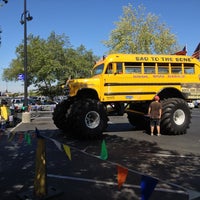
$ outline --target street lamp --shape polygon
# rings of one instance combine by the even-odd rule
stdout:
[[[26,8],[26,0],[24,0],[24,12],[22,13],[20,22],[23,26],[24,24],[24,103],[25,111],[27,111],[28,105],[28,87],[27,70],[27,21],[31,21],[33,18],[30,14],[30,13]]]

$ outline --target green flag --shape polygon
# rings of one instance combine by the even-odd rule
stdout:
[[[31,138],[29,133],[27,136],[27,142],[30,146],[31,142]]]
[[[101,153],[100,158],[104,160],[106,160],[108,158],[108,154],[106,146],[104,139],[102,142],[101,149]]]
[[[29,144],[31,144],[31,140],[30,135],[31,134],[25,133],[24,137],[25,141]]]

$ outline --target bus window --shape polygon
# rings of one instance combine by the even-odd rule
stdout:
[[[126,74],[139,73],[141,73],[141,63],[136,63],[126,62],[125,65],[125,70]]]
[[[155,63],[144,63],[144,73],[147,74],[155,74]]]
[[[106,70],[106,74],[112,74],[113,72],[113,70],[112,63],[109,63]]]
[[[165,63],[158,63],[158,74],[168,74],[169,72],[169,64]]]
[[[93,75],[97,75],[102,73],[104,68],[104,64],[102,64],[93,69],[92,73]]]
[[[194,74],[194,64],[185,64],[184,67],[184,73],[187,74]]]
[[[123,67],[122,63],[117,63],[117,73],[120,74],[124,71],[123,70],[122,65]]]
[[[175,63],[171,64],[171,73],[176,74],[182,74],[182,65],[180,64],[173,64]]]

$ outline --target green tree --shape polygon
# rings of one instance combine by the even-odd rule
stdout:
[[[66,63],[67,67],[65,68],[69,71],[66,71],[67,74],[69,78],[82,78],[90,76],[92,67],[94,66],[95,62],[95,61],[99,59],[99,57],[93,55],[93,53],[90,49],[89,51],[82,45],[81,45],[76,49],[71,49],[73,48],[68,49],[66,53],[67,57],[68,58]]]
[[[109,53],[132,53],[163,54],[170,54],[176,52],[178,48],[178,46],[175,35],[171,33],[169,28],[167,28],[165,24],[159,22],[159,18],[156,15],[149,13],[146,14],[146,10],[144,6],[140,5],[138,8],[134,8],[130,3],[128,6],[123,6],[123,15],[118,22],[115,23],[116,27],[111,33],[108,40],[103,42],[109,50],[108,54]]]
[[[28,70],[28,86],[33,85],[36,87],[41,95],[46,95],[52,97],[56,95],[59,95],[62,91],[61,85],[66,82],[69,78],[85,77],[89,75],[92,67],[97,57],[93,55],[93,51],[87,51],[85,47],[82,45],[76,49],[73,49],[69,41],[69,38],[63,34],[64,35],[56,35],[53,31],[46,40],[42,39],[38,36],[29,35],[27,40]],[[4,80],[9,81],[17,81],[18,73],[23,73],[24,69],[24,51],[23,44],[20,44],[16,49],[16,54],[17,58],[13,59],[9,67],[4,70],[3,76]]]

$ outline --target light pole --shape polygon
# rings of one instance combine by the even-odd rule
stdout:
[[[20,22],[23,26],[24,24],[24,103],[25,111],[27,111],[28,105],[28,75],[27,70],[28,72],[27,67],[27,21],[31,21],[33,18],[30,14],[28,10],[27,12],[26,5],[26,0],[24,0],[24,12],[22,13]]]

